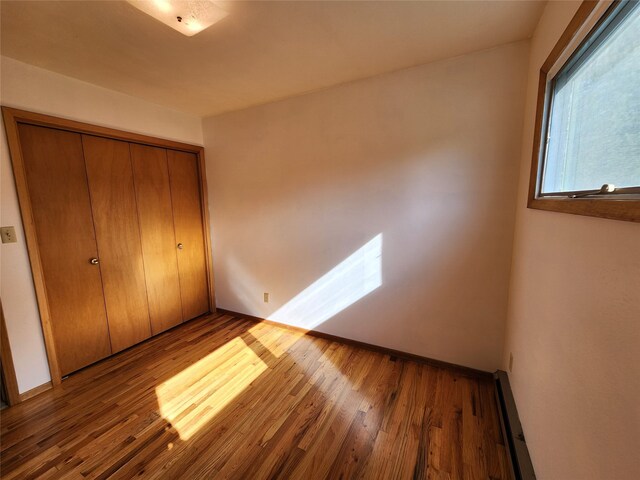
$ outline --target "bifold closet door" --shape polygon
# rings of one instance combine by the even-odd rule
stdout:
[[[82,139],[93,214],[112,349],[114,353],[150,337],[151,333],[141,244],[130,154],[129,143],[105,138],[83,135]]]
[[[183,318],[182,312],[175,237],[173,221],[172,206],[166,149],[136,144],[130,144],[131,155],[137,203],[149,309],[152,331],[154,335],[182,322]]]
[[[61,373],[65,375],[109,355],[111,351],[99,264],[91,263],[92,259],[98,258],[81,138],[80,134],[49,128],[20,124],[19,129],[21,148],[42,269],[45,280],[50,319]]]
[[[204,234],[200,194],[198,163],[196,155],[191,153],[167,150],[175,232],[178,248],[177,252],[183,314],[186,321],[209,311],[209,301],[204,240]]]

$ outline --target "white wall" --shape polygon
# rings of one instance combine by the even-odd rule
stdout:
[[[638,444],[640,426],[640,224],[526,209],[526,199],[532,150],[535,108],[539,69],[581,2],[549,2],[532,41],[523,143],[507,333],[503,365],[506,370],[510,351],[515,356],[510,379],[537,477],[541,480],[636,479],[640,471]]]
[[[25,64],[2,56],[0,66],[0,102],[4,105],[149,135],[196,144],[202,144],[202,127],[200,118],[181,113],[116,92],[105,89]],[[0,292],[17,376],[19,391],[23,392],[47,382],[50,378],[30,267],[28,259],[4,128],[2,127],[0,137],[0,196],[1,200],[0,219],[2,226],[12,225],[16,227],[18,243],[0,245]]]
[[[494,370],[500,365],[505,323],[529,42],[521,42],[388,74],[289,99],[204,120],[218,307],[224,308],[485,370]],[[263,303],[263,291],[272,294],[270,303]]]

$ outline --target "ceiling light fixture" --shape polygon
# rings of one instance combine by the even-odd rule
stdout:
[[[228,13],[209,0],[126,0],[133,6],[183,34],[187,36],[192,36],[207,28],[226,17]]]

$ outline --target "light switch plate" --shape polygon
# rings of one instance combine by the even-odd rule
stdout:
[[[16,229],[12,226],[8,226],[6,227],[2,227],[0,228],[0,232],[2,240],[2,243],[16,243],[17,241],[15,230]]]

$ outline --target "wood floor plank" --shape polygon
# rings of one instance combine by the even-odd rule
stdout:
[[[252,479],[509,479],[508,467],[491,381],[440,367],[419,363],[266,324],[226,315],[209,315],[182,325],[72,375],[63,384],[28,401],[0,412],[0,470],[2,478],[95,479],[111,478]]]

